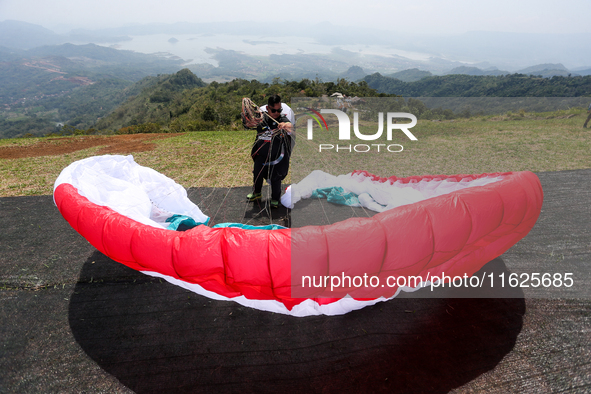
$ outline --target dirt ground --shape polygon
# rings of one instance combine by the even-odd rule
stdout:
[[[138,134],[124,135],[102,136],[85,136],[77,138],[49,138],[38,141],[35,145],[2,147],[0,149],[0,159],[15,159],[32,157],[61,155],[98,146],[106,145],[97,154],[101,155],[106,154],[126,154],[134,152],[152,151],[157,145],[149,141],[167,138],[180,135],[176,133],[168,133],[164,134]]]

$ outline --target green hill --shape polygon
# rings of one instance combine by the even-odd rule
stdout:
[[[267,97],[273,94],[280,94],[284,102],[290,102],[293,97],[318,97],[338,92],[348,96],[371,97],[379,96],[379,93],[372,89],[364,82],[356,83],[341,79],[336,82],[327,82],[304,80],[279,83],[278,79],[271,83],[264,83],[254,80],[236,79],[230,82],[222,83],[213,82],[207,85],[185,68],[176,74],[149,78],[143,80],[149,82],[137,96],[132,97],[95,125],[97,129],[123,132],[156,131],[162,128],[172,131],[191,131],[242,128],[240,114],[242,97],[248,97],[257,103],[265,103]]]
[[[404,82],[414,82],[426,77],[434,75],[428,71],[419,70],[418,68],[411,69],[400,71],[389,75],[389,77],[394,78],[400,80]]]
[[[452,74],[476,75],[482,76],[487,75],[492,75],[497,76],[510,74],[509,72],[496,69],[497,68],[484,70],[476,67],[460,66],[454,68],[445,74],[449,75]]]
[[[191,106],[191,96],[187,97],[185,93],[196,88],[202,88],[207,85],[186,68],[172,75],[162,75],[155,77],[147,77],[133,86],[137,94],[132,96],[124,103],[108,115],[97,122],[96,128],[102,130],[108,129],[114,131],[125,127],[151,123],[161,126],[167,126],[171,119],[187,112]]]
[[[583,76],[571,77],[555,76],[551,78],[545,78],[521,74],[513,74],[501,76],[484,76],[462,75],[457,74],[451,75],[427,77],[415,82],[404,82],[394,78],[383,76],[378,73],[366,76],[364,79],[370,87],[382,93],[395,94],[410,97],[570,97],[589,96],[591,91],[591,76]]]
[[[28,51],[0,47],[0,138],[23,136],[28,134],[42,135],[56,131],[60,124],[68,124],[76,128],[85,129],[93,126],[99,118],[106,115],[127,99],[133,90],[125,90],[134,83],[147,76],[178,71],[181,67],[181,60],[112,49],[91,44],[87,45],[65,45],[39,47]]]

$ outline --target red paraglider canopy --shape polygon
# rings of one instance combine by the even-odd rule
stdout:
[[[497,181],[481,186],[464,188],[453,192],[384,211],[370,218],[354,218],[327,226],[310,226],[297,229],[260,230],[225,227],[213,229],[203,224],[182,233],[139,222],[105,206],[90,201],[71,183],[73,178],[59,176],[53,196],[57,207],[70,225],[100,251],[111,258],[139,271],[164,278],[173,283],[216,299],[230,299],[255,308],[301,316],[316,314],[340,314],[393,297],[401,290],[401,286],[357,286],[349,283],[334,289],[334,283],[324,281],[324,287],[311,284],[314,278],[368,275],[377,277],[383,285],[389,277],[413,276],[422,278],[417,286],[405,286],[407,290],[426,285],[443,274],[448,277],[471,275],[489,261],[501,255],[530,231],[539,216],[543,199],[542,188],[536,175],[530,172],[514,172],[476,175],[430,176],[402,178],[380,178],[364,172],[353,175],[369,178],[372,182],[409,185],[421,181],[471,182],[484,178],[497,177]],[[310,277],[309,287],[301,278]]]

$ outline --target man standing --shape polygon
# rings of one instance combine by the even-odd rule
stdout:
[[[278,208],[281,194],[281,181],[287,176],[289,168],[289,162],[293,145],[294,134],[292,125],[287,117],[281,114],[282,110],[281,99],[279,95],[271,95],[267,103],[267,111],[263,113],[263,120],[257,127],[257,134],[251,155],[254,162],[253,177],[253,192],[247,195],[247,200],[252,202],[262,199],[261,192],[264,178],[268,180],[271,186],[271,200],[270,204],[272,208]]]
[[[588,112],[589,114],[585,122],[583,127],[586,128],[588,123],[591,119],[591,103],[588,108]]]

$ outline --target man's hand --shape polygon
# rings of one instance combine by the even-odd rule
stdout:
[[[274,135],[278,134],[283,131],[287,132],[290,134],[294,133],[293,132],[293,128],[291,123],[289,122],[283,122],[278,124],[278,128],[274,131]]]

